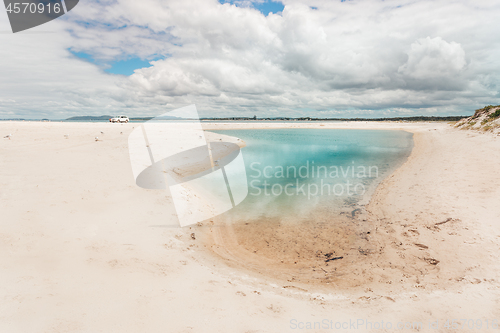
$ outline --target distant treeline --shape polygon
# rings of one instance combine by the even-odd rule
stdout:
[[[105,115],[101,116],[76,116],[65,119],[66,120],[73,120],[77,121],[86,120],[86,121],[93,120],[108,120],[113,117],[108,115]]]
[[[201,118],[201,120],[220,121],[232,121],[236,120],[243,121],[284,121],[282,120],[289,121],[457,121],[464,118],[469,116],[413,116],[411,117],[399,117],[377,118],[321,118],[303,117],[299,118],[279,117],[274,118],[240,117],[212,118]]]

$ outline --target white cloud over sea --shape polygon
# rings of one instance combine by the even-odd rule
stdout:
[[[64,118],[75,115],[95,115],[121,113],[132,115],[156,115],[194,102],[203,116],[304,116],[333,117],[435,115],[470,114],[475,108],[490,104],[500,104],[500,19],[500,3],[496,1],[395,1],[285,0],[283,13],[265,15],[253,7],[250,0],[222,4],[215,0],[143,1],[121,0],[83,1],[65,16],[39,27],[15,34],[9,33],[7,14],[0,15],[0,117]],[[131,76],[109,74],[103,70],[107,63],[138,57],[150,61],[150,67],[136,69]],[[75,54],[91,55],[92,62],[79,58]]]

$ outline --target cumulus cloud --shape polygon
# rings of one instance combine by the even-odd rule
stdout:
[[[414,88],[419,89],[459,90],[464,89],[467,83],[461,75],[464,71],[466,65],[465,52],[459,43],[453,42],[448,43],[440,37],[428,38],[422,38],[411,44],[411,48],[408,54],[408,60],[404,65],[400,66],[398,71],[404,75],[406,80]]]
[[[221,4],[215,0],[149,0],[141,1],[85,1],[63,18],[49,23],[58,32],[52,36],[38,35],[41,44],[46,43],[48,62],[36,76],[30,66],[19,62],[19,54],[33,52],[36,47],[18,42],[17,35],[0,35],[10,51],[0,51],[2,58],[1,70],[9,70],[19,87],[6,89],[21,99],[24,93],[20,87],[24,84],[38,104],[32,109],[43,109],[50,102],[58,113],[76,113],[80,108],[97,115],[106,110],[127,109],[135,114],[154,114],[170,108],[196,103],[203,116],[252,115],[392,116],[418,114],[466,114],[484,104],[499,104],[500,48],[496,42],[499,23],[500,4],[493,1],[411,1],[405,0],[379,1],[283,0],[285,7],[281,14],[264,15],[252,6],[255,0]],[[138,69],[129,77],[109,75],[94,65],[75,58],[68,50],[87,53],[104,62],[135,57],[151,60],[150,67]],[[0,112],[17,108],[2,101],[13,98],[4,91],[0,95]],[[1,87],[6,87],[7,79],[2,75]]]
[[[424,39],[420,39],[411,45],[411,49],[408,55],[408,61],[404,66],[400,67],[400,71],[411,77],[419,79],[431,79],[437,77],[458,75],[465,66],[465,53],[460,44],[453,42],[449,43],[438,37],[432,39],[428,37]]]

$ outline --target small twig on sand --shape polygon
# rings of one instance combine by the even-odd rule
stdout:
[[[445,221],[436,223],[433,225],[436,226],[450,222],[453,222],[457,220],[450,218],[452,217],[448,217]]]
[[[453,220],[452,218],[449,218],[444,221],[433,224],[436,226],[443,224],[444,224]]]
[[[334,260],[343,259],[343,258],[341,255],[340,257],[336,257],[330,258],[325,260],[325,262],[333,261]]]

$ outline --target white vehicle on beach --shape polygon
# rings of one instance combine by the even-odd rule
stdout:
[[[119,115],[121,116],[117,116],[109,119],[110,122],[124,123],[128,123],[129,122],[129,118],[127,116]]]

